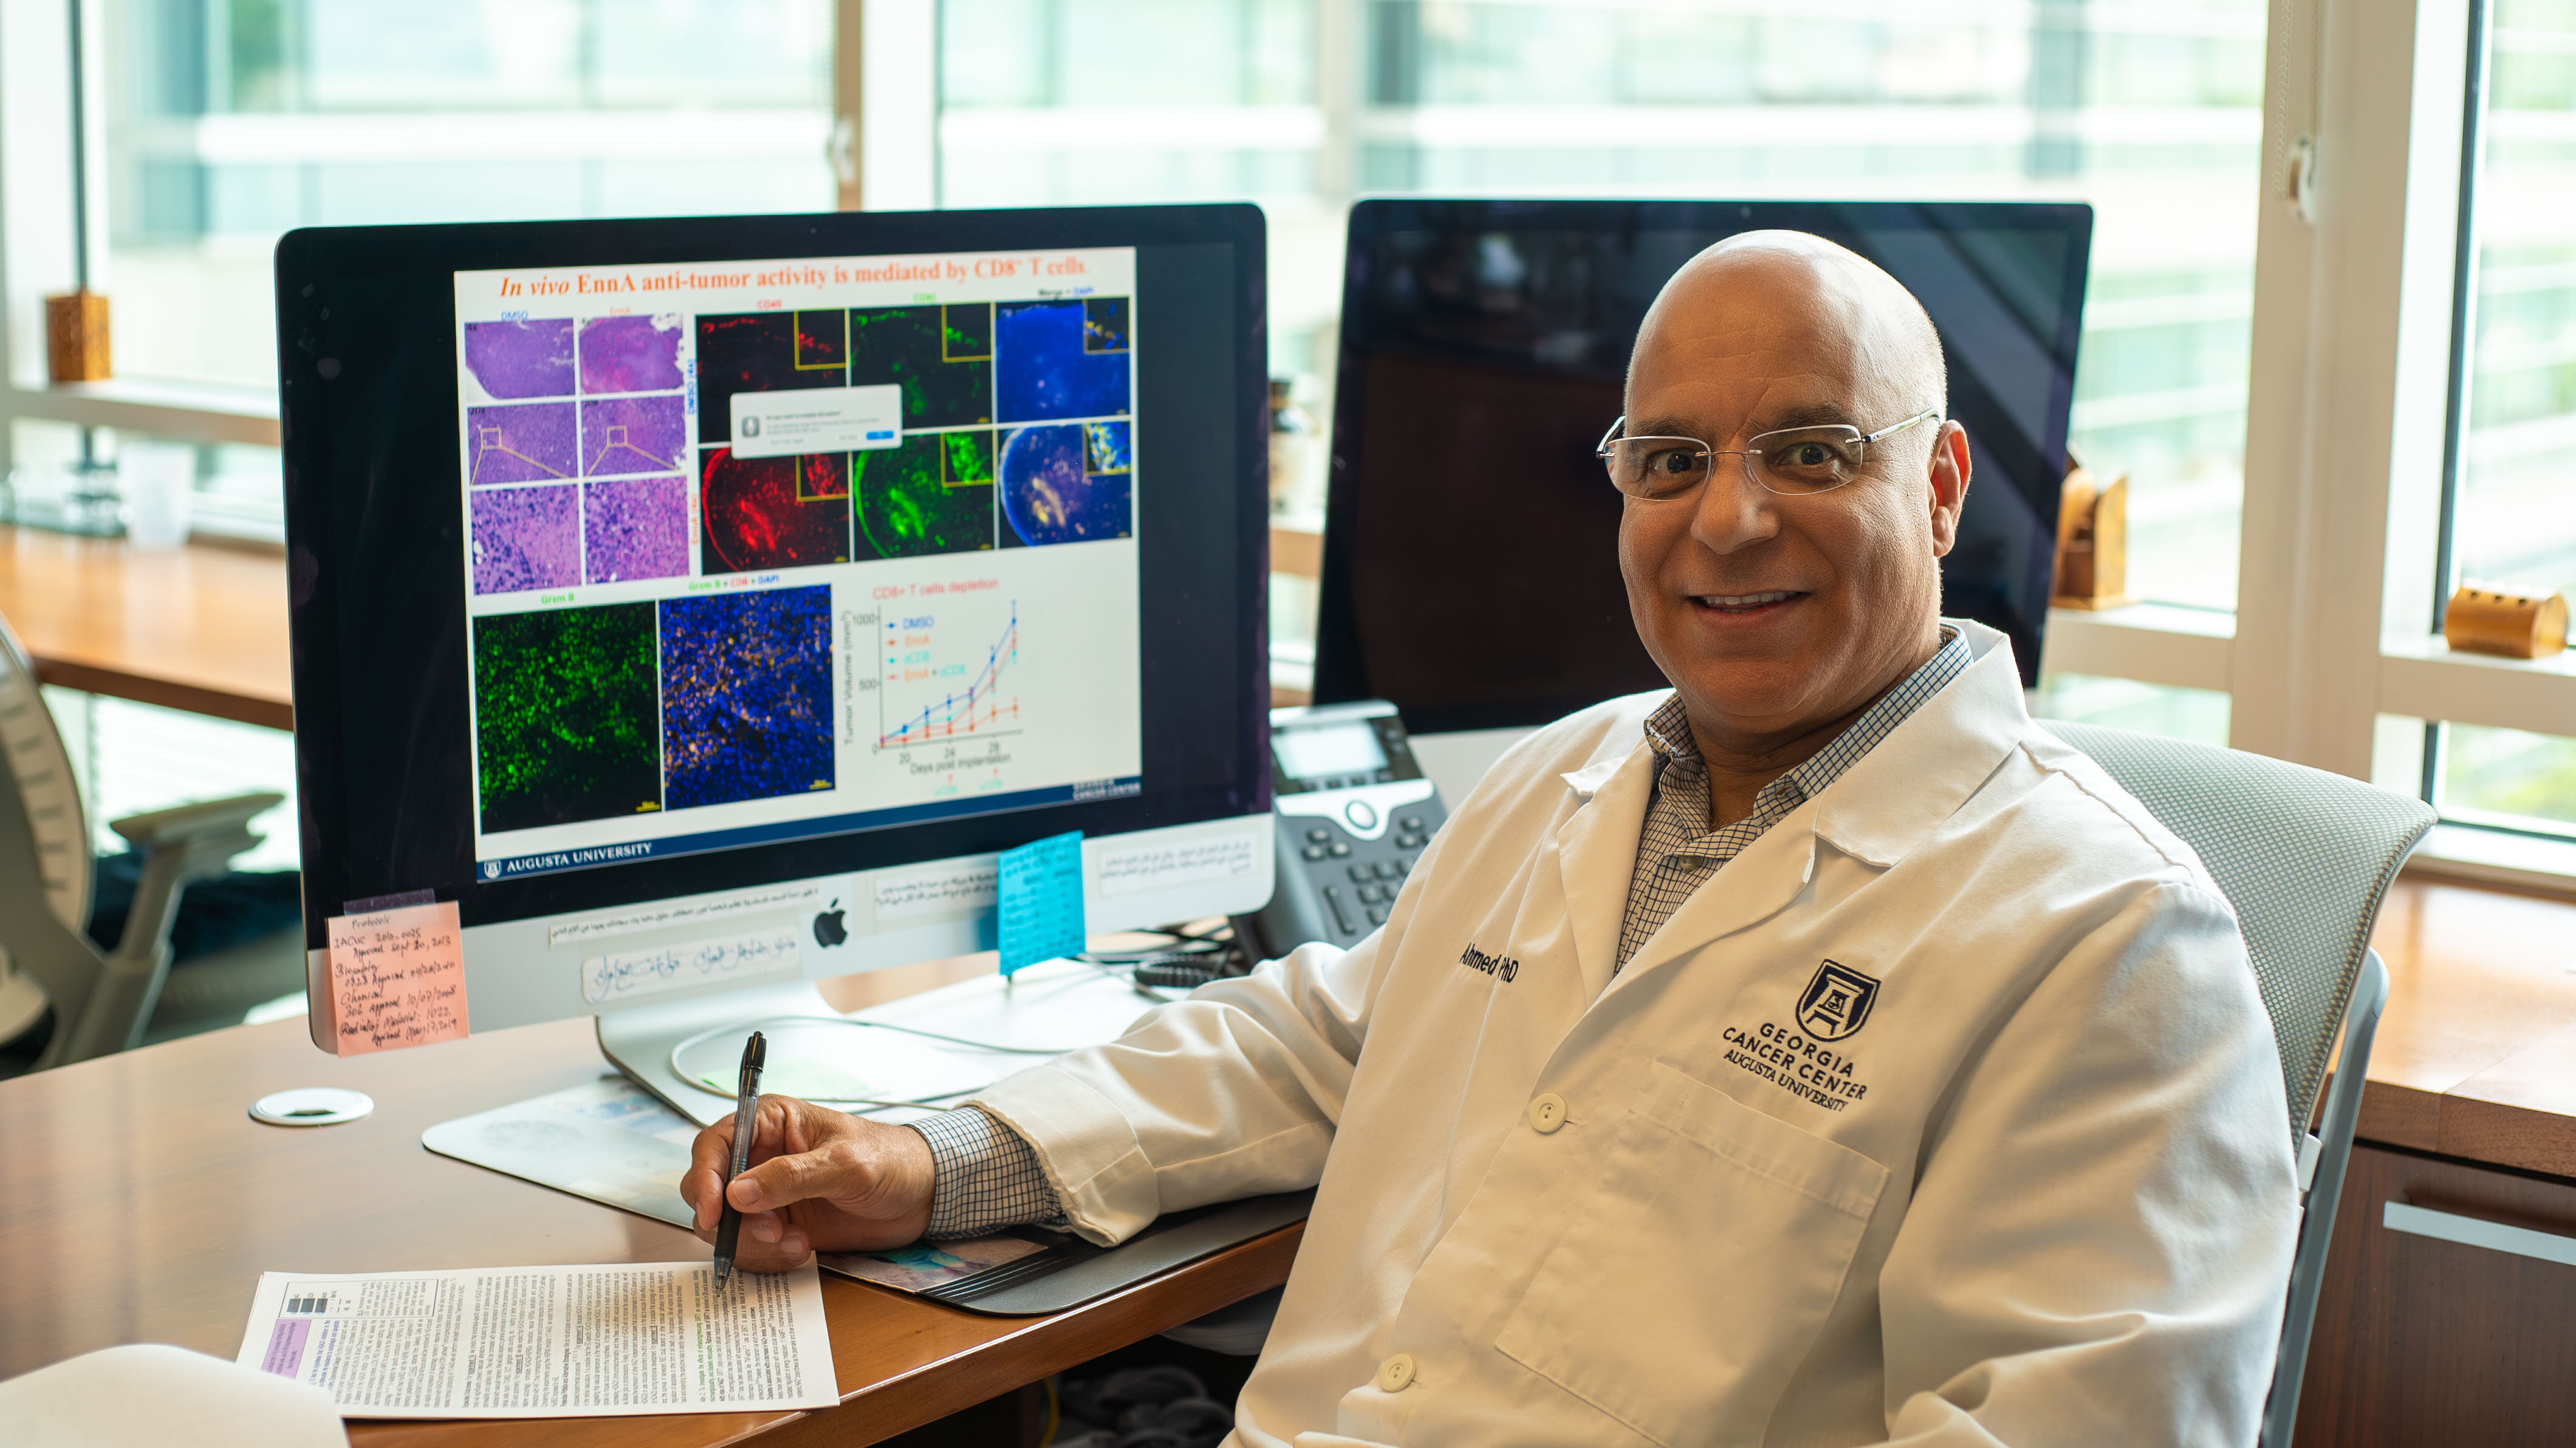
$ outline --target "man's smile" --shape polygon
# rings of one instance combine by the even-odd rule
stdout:
[[[1765,614],[1775,612],[1783,606],[1809,596],[1806,592],[1793,590],[1772,590],[1752,593],[1688,595],[1688,600],[1695,608],[1703,611],[1731,615]]]

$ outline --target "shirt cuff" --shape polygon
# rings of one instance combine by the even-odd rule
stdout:
[[[923,1236],[937,1241],[974,1237],[1005,1226],[1058,1222],[1063,1215],[1060,1199],[1028,1141],[985,1112],[968,1105],[910,1124],[928,1143],[934,1160],[935,1180],[931,1216]]]

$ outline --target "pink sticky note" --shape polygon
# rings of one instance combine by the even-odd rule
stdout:
[[[439,902],[329,919],[332,992],[338,1054],[348,1056],[464,1038],[468,1034],[465,986],[458,908],[454,902]]]

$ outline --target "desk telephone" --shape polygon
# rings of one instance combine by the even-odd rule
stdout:
[[[1399,889],[1446,813],[1433,782],[1418,768],[1395,706],[1382,700],[1271,711],[1277,870],[1273,899],[1262,911],[1235,922],[1254,959],[1273,958],[1312,940],[1348,947],[1385,922]]]

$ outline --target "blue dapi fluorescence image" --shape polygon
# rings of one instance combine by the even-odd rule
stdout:
[[[1000,422],[1120,416],[1130,412],[1129,353],[1096,351],[1086,345],[1086,303],[1075,302],[1008,304],[996,308],[995,335],[996,400]]]
[[[1065,424],[1021,428],[1007,435],[999,467],[1003,509],[1011,535],[1002,544],[1035,546],[1126,537],[1132,533],[1132,516],[1127,423]]]
[[[664,808],[675,809],[830,790],[835,777],[831,706],[830,587],[817,586],[663,600],[658,607],[663,728]]]

